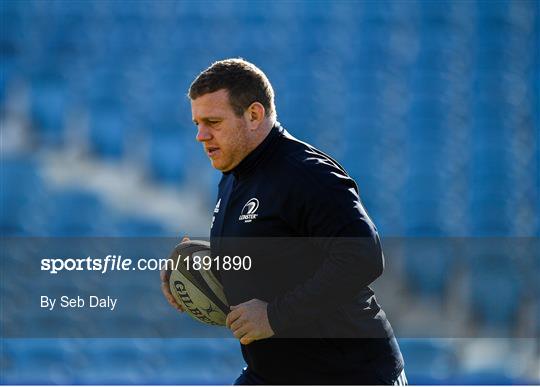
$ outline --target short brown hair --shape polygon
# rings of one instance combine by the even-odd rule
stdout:
[[[227,90],[229,94],[229,101],[236,115],[240,117],[251,104],[255,102],[259,102],[264,106],[266,117],[275,117],[274,92],[272,87],[266,75],[255,65],[240,58],[234,58],[214,62],[211,66],[200,73],[190,86],[188,94],[189,98],[193,100],[203,95],[223,89]]]

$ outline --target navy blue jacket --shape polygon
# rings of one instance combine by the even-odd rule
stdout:
[[[329,383],[376,384],[393,381],[403,369],[403,360],[390,325],[369,286],[383,271],[384,259],[376,228],[361,204],[356,184],[336,161],[322,152],[288,134],[280,125],[276,124],[263,142],[234,169],[222,175],[211,231],[212,255],[217,256],[249,255],[252,260],[251,270],[220,270],[219,273],[229,304],[234,305],[256,298],[267,301],[269,321],[276,335],[242,347],[243,356],[251,371],[270,384],[291,383],[314,384]]]

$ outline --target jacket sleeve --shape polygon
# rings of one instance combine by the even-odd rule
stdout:
[[[345,172],[334,167],[324,165],[315,169],[315,173],[304,173],[306,181],[300,181],[295,199],[295,211],[291,209],[284,212],[290,217],[286,220],[303,235],[307,235],[312,243],[325,252],[325,259],[313,276],[290,291],[270,302],[267,309],[270,324],[275,333],[279,334],[299,325],[304,321],[310,321],[340,305],[353,301],[360,291],[381,275],[384,267],[384,260],[382,250],[377,232],[361,203],[355,183]]]

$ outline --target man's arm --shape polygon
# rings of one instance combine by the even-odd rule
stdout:
[[[301,325],[355,299],[359,292],[382,274],[384,267],[384,259],[378,234],[375,227],[361,203],[356,184],[336,162],[317,155],[303,164],[296,164],[298,175],[301,179],[296,187],[293,205],[284,212],[288,217],[287,221],[302,235],[308,236],[311,242],[327,256],[320,267],[311,278],[292,289],[284,295],[273,300],[268,306],[268,317],[273,330],[278,334],[292,327]]]
[[[287,189],[293,196],[283,204],[282,218],[301,235],[310,237],[311,242],[326,253],[326,258],[312,277],[269,303],[259,300],[251,300],[239,305],[242,309],[233,310],[228,317],[228,326],[235,328],[250,323],[253,327],[246,331],[238,330],[235,336],[243,339],[244,344],[285,332],[290,328],[301,326],[337,307],[353,300],[359,292],[381,275],[384,267],[384,260],[377,231],[364,209],[360,201],[356,184],[337,164],[327,159],[322,161],[314,157],[312,167],[305,169],[306,165],[300,165],[295,174],[291,172],[293,185]],[[264,310],[263,306],[267,308],[263,318],[246,318],[251,309]]]
[[[384,266],[384,259],[377,234],[369,235],[367,230],[369,227],[361,221],[356,221],[345,227],[340,235],[333,238],[315,239],[316,244],[327,251],[327,257],[321,266],[312,277],[292,290],[270,302],[268,306],[268,318],[273,331],[279,334],[294,326],[299,326],[333,310],[338,306],[353,301],[360,291],[371,283],[382,274]]]

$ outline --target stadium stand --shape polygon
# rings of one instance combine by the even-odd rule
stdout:
[[[130,1],[74,0],[70,1],[6,0],[1,2],[1,48],[0,107],[2,116],[1,203],[0,225],[2,237],[113,236],[139,237],[177,236],[182,230],[205,236],[213,204],[217,174],[211,174],[196,143],[186,92],[194,75],[214,60],[238,55],[260,65],[275,85],[279,121],[297,136],[334,155],[357,180],[364,203],[384,237],[412,238],[421,244],[423,238],[465,237],[465,246],[477,237],[539,237],[540,178],[538,155],[540,69],[540,11],[536,1],[330,1],[277,2],[217,1]],[[1,384],[230,384],[243,366],[237,342],[231,339],[2,339],[0,374]],[[453,291],[453,271],[462,264],[469,282],[464,296],[451,308],[467,315],[476,329],[495,329],[501,337],[537,337],[540,332],[540,298],[525,294],[528,288],[538,292],[539,256],[526,260],[508,255],[480,255],[469,260],[452,251],[442,251],[427,243],[421,248],[404,249],[403,261],[406,293],[397,300],[382,300],[386,310],[423,299],[441,300]],[[493,384],[538,383],[538,350],[527,367],[504,367],[507,354],[493,359],[492,368],[469,369],[458,358],[469,346],[464,341],[415,339],[401,341],[411,384]],[[121,198],[105,184],[98,188],[90,186],[90,166],[143,172],[140,184],[150,188],[142,204],[139,189],[126,190]],[[185,217],[173,226],[165,202],[192,209],[204,221],[189,228]],[[184,193],[193,191],[195,184],[200,202],[192,205],[178,200],[163,200],[174,186]],[[1,260],[4,269],[29,265],[3,249]],[[2,284],[2,297],[21,297],[16,288]],[[138,294],[155,292],[156,283],[140,284]],[[406,332],[398,314],[389,312],[392,323]],[[130,174],[119,172],[115,178],[127,187]],[[143,210],[154,201],[155,215]],[[125,315],[123,321],[132,321],[137,316]],[[37,319],[35,329],[48,321]],[[121,288],[126,296],[133,289]]]

